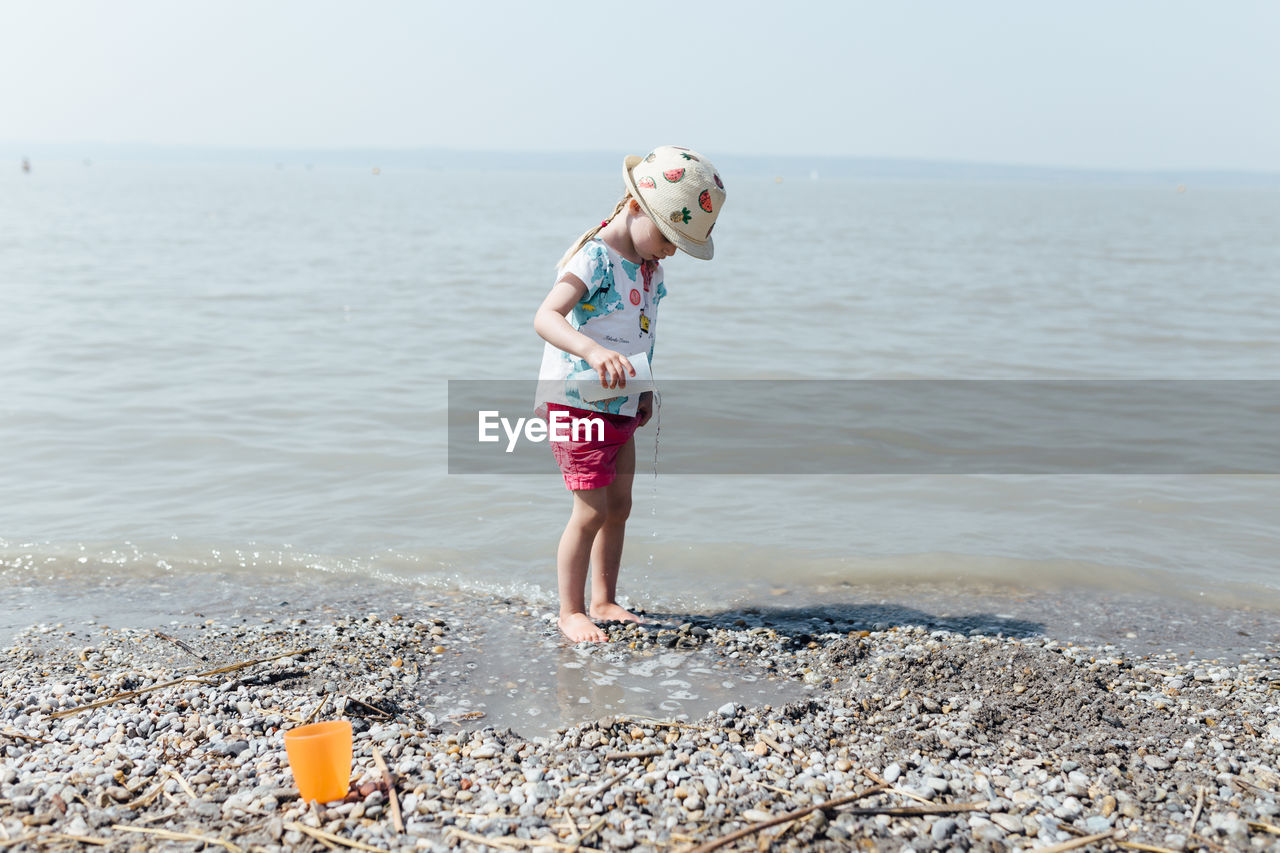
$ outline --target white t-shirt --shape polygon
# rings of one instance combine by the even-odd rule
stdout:
[[[658,304],[666,294],[661,265],[655,261],[638,264],[628,261],[597,237],[586,243],[557,274],[557,281],[566,272],[576,276],[587,285],[586,293],[566,316],[571,326],[607,348],[628,356],[644,352],[652,363]],[[572,384],[565,381],[570,375],[591,368],[586,361],[545,343],[535,406],[540,412],[548,402],[590,410],[631,416],[636,414],[640,395],[613,398],[596,402],[584,401]]]

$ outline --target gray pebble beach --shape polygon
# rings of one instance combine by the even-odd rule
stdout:
[[[159,628],[42,624],[22,630],[0,654],[0,850],[609,850],[1197,850],[1280,850],[1280,658],[1273,637],[1252,638],[1212,659],[1191,650],[1057,639],[1050,633],[888,618],[873,622],[821,608],[745,609],[706,616],[650,614],[646,626],[609,625],[610,643],[572,648],[559,640],[548,612],[519,600],[453,596],[404,604],[385,595],[373,600],[260,608],[233,617],[188,613]],[[322,804],[301,801],[287,763],[282,733],[310,719],[350,719],[356,732],[350,792],[344,801]]]

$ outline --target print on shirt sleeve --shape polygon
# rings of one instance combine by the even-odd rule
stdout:
[[[598,317],[605,316],[623,308],[622,298],[615,287],[613,269],[606,249],[599,242],[590,242],[583,249],[589,253],[590,262],[588,276],[584,281],[587,285],[587,291],[583,298],[573,309],[570,314],[571,324],[576,328],[580,328],[585,324]]]

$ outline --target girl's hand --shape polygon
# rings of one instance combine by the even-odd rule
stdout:
[[[586,361],[592,369],[596,370],[601,379],[602,388],[625,388],[627,375],[635,376],[636,372],[626,357],[619,353],[602,347],[598,347],[587,354]]]
[[[647,391],[641,394],[638,401],[637,414],[639,418],[639,426],[644,426],[651,419],[653,412],[653,392]]]

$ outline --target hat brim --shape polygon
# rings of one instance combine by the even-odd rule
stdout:
[[[692,240],[675,230],[661,217],[654,214],[641,195],[632,175],[632,169],[644,159],[640,156],[629,155],[624,158],[624,182],[632,198],[636,199],[645,213],[654,223],[662,234],[680,250],[698,259],[709,260],[713,259],[714,249],[713,239],[709,237],[705,242],[699,243]]]

